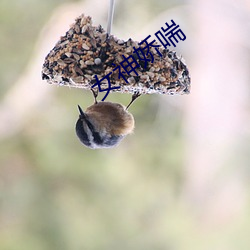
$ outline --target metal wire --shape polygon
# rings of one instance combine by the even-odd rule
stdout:
[[[109,8],[108,17],[107,32],[109,34],[111,34],[113,20],[114,10],[115,4],[115,0],[110,0],[110,4]]]

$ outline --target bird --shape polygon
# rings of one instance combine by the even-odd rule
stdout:
[[[129,107],[140,94],[136,93],[132,96],[132,100],[126,107],[121,104],[105,101],[98,102],[96,99],[97,93],[92,90],[95,99],[95,103],[89,107],[84,112],[78,104],[79,116],[75,126],[76,134],[83,145],[91,149],[110,148],[117,146],[122,140],[125,137],[133,132],[135,125],[134,117],[128,110]]]

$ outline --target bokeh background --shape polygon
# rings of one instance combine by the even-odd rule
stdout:
[[[188,39],[177,44],[176,51],[184,57],[189,68],[192,79],[192,90],[189,96],[169,96],[149,95],[139,98],[130,110],[136,119],[136,131],[114,149],[91,150],[82,146],[75,135],[74,128],[78,115],[76,104],[86,107],[93,103],[92,94],[84,90],[49,85],[41,80],[41,68],[45,56],[80,13],[91,15],[96,25],[101,24],[106,27],[109,0],[87,0],[83,1],[57,0],[1,0],[0,5],[0,250],[107,250],[113,249],[126,250],[223,250],[250,250],[250,80],[250,2],[246,0],[156,0],[116,0],[113,34],[122,39],[132,38],[138,40],[144,39],[149,34],[153,35],[165,22],[172,19],[179,24]],[[125,94],[110,94],[108,100],[126,105],[131,97]]]

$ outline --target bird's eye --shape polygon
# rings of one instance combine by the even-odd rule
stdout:
[[[90,148],[97,148],[112,147],[118,144],[124,137],[132,132],[134,128],[134,117],[127,111],[131,104],[140,96],[144,94],[188,94],[190,90],[190,78],[188,69],[181,56],[179,56],[173,51],[165,48],[168,46],[159,39],[158,40],[162,45],[152,43],[151,34],[140,42],[135,41],[131,38],[126,41],[122,40],[111,35],[111,29],[114,10],[114,0],[110,0],[110,5],[108,19],[107,32],[100,26],[94,26],[90,17],[83,14],[75,19],[75,23],[71,26],[66,35],[62,36],[46,57],[42,69],[42,79],[50,83],[62,86],[67,86],[91,90],[94,96],[95,101],[93,105],[87,108],[85,112],[78,105],[79,115],[75,128],[77,136],[84,145]],[[126,108],[119,104],[106,102],[107,95],[113,92],[128,93],[132,94],[132,99]],[[98,92],[105,92],[101,102],[97,101]],[[187,38],[182,31],[182,42]],[[176,24],[171,19],[173,28]],[[158,31],[154,37],[157,38]],[[169,23],[165,23],[168,27]]]

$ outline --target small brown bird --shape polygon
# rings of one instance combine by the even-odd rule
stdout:
[[[93,91],[95,99],[95,103],[91,106],[87,108],[85,113],[78,104],[78,108],[80,113],[79,118],[76,124],[76,133],[81,142],[86,146],[93,149],[102,148],[109,148],[118,145],[121,140],[127,135],[133,132],[134,126],[134,119],[132,115],[126,110],[139,95],[135,94],[132,98],[132,100],[126,109],[123,105],[117,103],[107,102],[96,102],[96,95]]]

